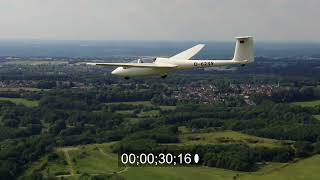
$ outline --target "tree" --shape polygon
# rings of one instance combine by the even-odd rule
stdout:
[[[42,129],[41,125],[39,124],[30,124],[32,125],[28,125],[28,128],[33,136],[35,134],[40,134]]]
[[[310,155],[313,151],[313,147],[311,143],[306,141],[298,141],[294,143],[294,145],[296,152],[296,156],[301,157],[305,157]]]
[[[5,180],[14,179],[14,177],[12,173],[9,169],[0,167],[0,180]]]
[[[15,128],[19,126],[19,121],[15,119],[6,119],[2,120],[2,121],[4,125],[5,126]]]
[[[54,125],[52,125],[54,126],[50,128],[50,132],[55,133],[53,134],[57,134],[62,130],[66,128],[66,124],[65,121],[61,120],[57,120],[59,121],[56,121]]]
[[[41,172],[33,172],[30,176],[22,177],[23,180],[44,180],[45,179],[42,174]]]
[[[319,140],[315,143],[314,148],[315,153],[316,153],[320,154],[320,141]]]

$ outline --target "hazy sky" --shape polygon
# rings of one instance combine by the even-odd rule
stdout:
[[[21,38],[42,39],[69,39],[92,40],[220,40],[233,40],[233,36],[244,35],[253,35],[258,40],[287,41],[320,41],[320,0],[0,0],[0,39],[17,39]]]

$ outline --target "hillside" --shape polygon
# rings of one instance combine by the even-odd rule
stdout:
[[[245,180],[258,179],[291,180],[293,176],[297,180],[303,180],[305,179],[316,180],[320,178],[320,168],[318,165],[320,162],[320,155],[316,155],[312,157],[292,163],[268,163],[262,167],[258,172],[249,173],[227,170],[217,168],[199,167],[118,167],[117,160],[117,155],[111,152],[110,148],[111,144],[98,144],[70,147],[57,148],[56,152],[61,156],[62,160],[47,161],[47,157],[43,158],[39,161],[31,165],[26,172],[25,175],[32,173],[32,171],[40,171],[43,175],[48,177],[53,176],[61,178],[72,179],[79,177],[84,174],[94,175],[103,174],[109,175],[115,173],[130,180],[141,179],[169,180],[170,179],[176,180],[185,179],[197,179],[201,180],[210,179],[235,179]],[[47,164],[43,166],[39,166],[39,164]],[[61,161],[66,162],[66,164],[61,163]]]

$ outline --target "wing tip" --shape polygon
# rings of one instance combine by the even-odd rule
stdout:
[[[94,66],[98,63],[85,63],[86,65],[90,65]]]
[[[170,57],[170,59],[187,59],[187,60],[191,58],[202,50],[205,46],[205,44],[198,44],[184,51],[179,53],[180,54],[173,55],[175,56]]]

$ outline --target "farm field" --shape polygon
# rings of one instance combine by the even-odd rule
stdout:
[[[304,107],[311,107],[315,106],[320,105],[320,100],[314,100],[310,101],[304,101],[291,103],[294,105],[298,105]]]
[[[141,105],[147,107],[152,107],[156,105],[154,105],[149,101],[133,101],[131,102],[122,102],[106,103],[109,104],[122,104],[137,105]],[[163,105],[159,106],[160,109],[165,110],[175,110],[176,106],[163,106],[165,105],[161,106]]]
[[[273,180],[304,180],[306,179],[311,180],[315,180],[320,179],[320,155],[315,155],[315,156],[305,159],[302,160],[295,163],[287,164],[281,167],[267,170],[268,171],[260,171],[249,174],[244,174],[242,178],[241,175],[239,179],[248,180],[256,180],[254,179],[268,180],[272,179]]]
[[[35,88],[21,87],[23,88],[0,88],[0,92],[8,92],[9,90],[9,92],[24,91],[41,91],[41,89]]]
[[[151,106],[153,106],[150,101],[133,101],[131,102],[118,102],[106,103],[109,104],[123,104],[136,105]]]
[[[45,177],[54,176],[60,179],[77,179],[84,173],[93,175],[102,174],[116,174],[130,180],[147,179],[165,180],[170,179],[176,180],[209,179],[231,179],[250,180],[257,179],[290,180],[292,179],[301,180],[305,179],[316,180],[320,178],[320,169],[319,165],[320,161],[320,155],[316,155],[312,157],[293,163],[268,163],[256,172],[249,173],[247,172],[241,172],[216,168],[201,167],[122,167],[118,167],[117,160],[117,154],[112,153],[110,147],[113,143],[106,143],[104,144],[97,144],[69,147],[56,148],[56,152],[61,156],[62,160],[48,161],[47,156],[32,164],[25,173],[26,175],[32,173],[32,171],[40,171]]]
[[[12,102],[16,104],[23,105],[29,107],[36,107],[40,104],[39,103],[38,101],[30,100],[22,98],[14,98],[0,97],[0,101],[8,101]]]
[[[320,115],[314,115],[315,118],[319,120],[320,120]]]
[[[222,131],[203,133],[185,133],[180,136],[180,140],[182,144],[210,144],[231,143],[245,143],[252,146],[259,146],[274,147],[281,146],[281,141],[276,140],[272,139],[258,137],[245,134],[238,132],[227,130],[229,131]]]

